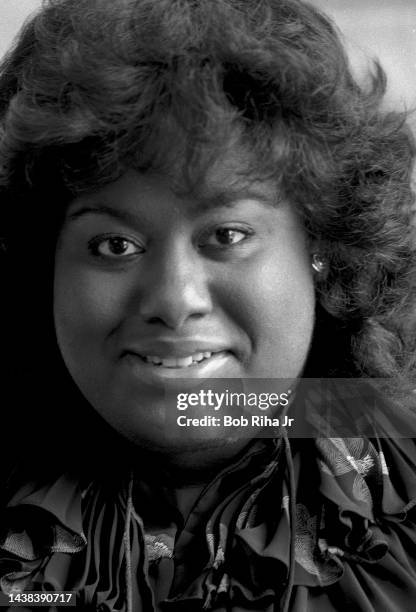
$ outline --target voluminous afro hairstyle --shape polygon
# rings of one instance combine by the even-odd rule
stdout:
[[[410,180],[414,145],[402,114],[380,110],[386,78],[377,63],[365,89],[354,81],[336,30],[329,20],[308,4],[292,0],[46,0],[42,9],[29,21],[3,63],[0,81],[0,176],[2,235],[15,262],[24,226],[39,227],[53,248],[66,204],[75,196],[115,180],[128,168],[162,170],[171,164],[176,132],[184,134],[183,167],[188,181],[195,181],[237,133],[239,142],[251,153],[248,176],[275,178],[278,192],[297,207],[309,235],[326,261],[327,270],[316,282],[320,310],[328,315],[347,340],[342,346],[345,368],[332,373],[395,378],[397,388],[413,379],[415,355],[415,271],[414,236]]]

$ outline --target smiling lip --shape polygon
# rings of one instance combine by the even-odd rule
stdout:
[[[198,351],[196,353],[182,357],[175,357],[171,356],[165,357],[161,357],[157,355],[137,355],[142,358],[144,362],[154,366],[165,368],[188,368],[199,364],[211,358],[218,353],[209,351]]]
[[[235,361],[233,353],[230,349],[230,344],[194,337],[190,338],[175,339],[165,338],[143,340],[126,347],[121,356],[123,361],[129,368],[132,373],[144,382],[157,385],[173,384],[175,380],[186,379],[221,378],[225,370],[232,372],[235,367]]]
[[[189,354],[184,357],[176,358],[171,356],[165,357],[163,362],[159,364],[148,361],[143,355],[133,352],[125,352],[122,360],[133,374],[143,382],[149,384],[157,386],[175,385],[175,381],[180,381],[186,379],[196,379],[221,378],[224,374],[225,369],[228,369],[233,360],[232,354],[228,351],[207,352],[211,355],[198,361],[194,360],[188,365],[178,365],[180,363],[189,362]]]
[[[149,356],[156,355],[162,358],[182,358],[199,353],[209,352],[216,353],[230,350],[229,344],[222,342],[205,340],[201,338],[192,338],[175,339],[165,338],[143,340],[125,347],[123,353],[130,353],[142,356]]]

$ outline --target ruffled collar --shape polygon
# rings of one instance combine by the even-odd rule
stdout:
[[[349,438],[322,438],[317,440],[292,440],[291,454],[295,489],[291,490],[290,475],[280,440],[252,446],[250,453],[222,472],[204,491],[185,522],[175,545],[174,555],[178,569],[173,579],[169,601],[186,600],[202,600],[207,607],[220,604],[221,600],[238,601],[260,611],[282,597],[290,570],[291,536],[293,540],[295,557],[293,585],[327,586],[341,580],[344,559],[375,564],[388,550],[388,539],[379,525],[381,521],[404,521],[407,513],[416,503],[416,453],[414,440],[400,440]],[[0,564],[3,572],[1,585],[12,584],[16,571],[16,560],[21,560],[20,571],[29,562],[32,576],[36,565],[55,552],[77,553],[88,546],[82,502],[99,494],[95,482],[81,490],[76,478],[66,473],[48,485],[27,484],[14,495],[6,509],[1,547],[4,553],[12,553],[14,562],[13,573],[7,572],[7,563]],[[125,515],[128,504],[128,478],[121,485],[120,516]],[[294,530],[290,518],[290,501],[296,495]],[[131,488],[133,499],[140,489]],[[141,521],[135,512],[131,519]]]

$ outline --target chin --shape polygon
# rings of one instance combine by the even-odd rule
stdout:
[[[203,470],[214,470],[232,460],[238,452],[251,442],[246,438],[218,438],[208,437],[188,438],[184,437],[172,438],[144,439],[138,436],[131,440],[139,454],[153,455],[155,461],[165,463],[166,468],[174,468],[199,472]]]

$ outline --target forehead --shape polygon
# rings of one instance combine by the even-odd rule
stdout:
[[[158,138],[151,144],[153,151],[149,151],[150,156],[141,157],[139,151],[137,158],[124,165],[124,171],[120,177],[103,186],[91,186],[72,201],[69,207],[71,210],[73,204],[95,202],[110,203],[120,206],[148,206],[151,199],[167,187],[171,193],[176,204],[182,201],[189,213],[198,213],[214,208],[232,206],[241,199],[255,199],[265,204],[274,206],[284,200],[278,187],[278,177],[265,169],[256,157],[251,147],[243,142],[240,131],[235,130],[233,134],[219,143],[195,143],[190,135],[178,128],[173,130],[171,124],[168,130],[161,131]]]
[[[220,150],[199,151],[190,159],[185,156],[177,155],[175,162],[168,167],[164,166],[161,173],[167,178],[171,189],[176,196],[188,199],[203,208],[226,206],[229,202],[240,198],[246,194],[250,194],[270,204],[276,204],[279,200],[278,182],[276,178],[262,172],[252,152],[238,144],[233,143]]]
[[[117,208],[120,212],[120,218],[130,210],[132,215],[140,209],[143,213],[152,208],[159,202],[167,202],[166,198],[171,194],[171,204],[176,209],[181,208],[187,216],[197,216],[218,208],[231,208],[245,200],[253,200],[269,208],[273,208],[277,203],[276,191],[273,182],[248,178],[237,179],[230,173],[224,173],[222,168],[221,174],[210,173],[206,181],[202,184],[195,185],[190,189],[182,184],[173,183],[171,177],[153,172],[144,173],[129,169],[120,179],[86,195],[75,199],[70,205],[68,211],[70,217],[79,216],[75,209],[86,207],[97,212],[109,213],[113,216],[119,216]]]
[[[190,196],[213,201],[222,190],[228,193],[254,187],[258,190],[267,191],[270,198],[272,192],[276,194],[278,182],[273,161],[273,147],[265,145],[262,149],[270,149],[265,157],[258,152],[259,147],[237,121],[230,129],[208,138],[198,137],[197,127],[181,125],[168,113],[159,124],[153,136],[144,143],[137,152],[137,157],[133,157],[127,167],[136,169],[141,173],[161,175],[168,178],[172,191],[179,196]],[[269,139],[263,138],[263,144]]]
[[[241,200],[255,200],[267,206],[276,206],[281,200],[275,179],[260,176],[255,170],[249,153],[241,147],[230,147],[212,156],[201,158],[194,163],[187,163],[187,158],[178,154],[174,163],[144,170],[131,167],[118,179],[101,187],[93,187],[70,202],[67,212],[70,216],[78,205],[106,209],[110,206],[114,208],[147,209],[158,200],[162,193],[172,193],[172,204],[186,207],[187,214],[196,215],[214,209],[224,207],[232,207]]]

